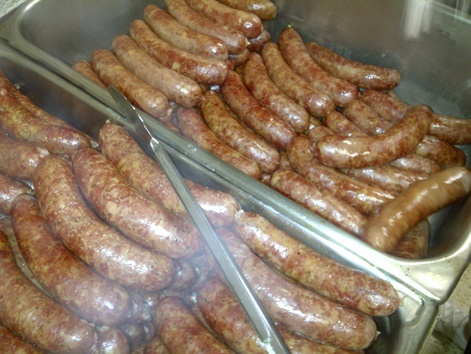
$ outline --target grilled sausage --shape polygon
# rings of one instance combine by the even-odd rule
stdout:
[[[397,244],[394,248],[390,253],[395,256],[408,259],[422,259],[427,255],[429,247],[430,231],[430,224],[428,220],[424,219],[408,231]]]
[[[44,353],[43,351],[24,340],[6,327],[0,324],[0,351],[5,354],[39,354]]]
[[[129,341],[125,333],[121,330],[117,328],[109,327],[102,327],[98,329],[98,335],[96,347],[96,351],[100,354],[127,354],[131,353]]]
[[[271,41],[271,34],[268,29],[264,26],[262,26],[262,31],[260,35],[254,38],[252,38],[248,39],[248,43],[247,50],[251,52],[256,52],[260,51],[267,42]]]
[[[72,68],[76,71],[89,79],[100,86],[104,88],[106,88],[106,87],[102,81],[101,81],[89,62],[85,60],[78,60],[77,62],[73,64]]]
[[[266,21],[271,20],[276,17],[277,9],[275,4],[269,0],[220,0],[220,2],[230,7],[247,12],[251,12],[257,15],[260,19]]]
[[[35,172],[34,180],[35,192],[43,214],[54,232],[68,248],[80,257],[83,261],[108,278],[128,287],[149,291],[156,291],[164,288],[171,283],[175,274],[175,266],[174,261],[167,257],[158,254],[139,246],[125,237],[100,219],[88,206],[82,196],[76,181],[72,168],[66,160],[56,156],[51,156],[42,160]]]
[[[32,188],[26,184],[18,180],[12,178],[0,172],[0,212],[6,215],[10,214],[11,206],[13,202],[18,196],[22,194],[26,194],[33,195],[34,193]]]

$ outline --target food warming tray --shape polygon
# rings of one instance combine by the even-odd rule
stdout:
[[[471,117],[470,85],[469,80],[471,49],[471,22],[469,17],[460,17],[445,6],[431,2],[419,12],[411,5],[422,2],[393,0],[381,1],[352,0],[347,2],[339,0],[275,1],[278,7],[278,16],[267,24],[275,42],[280,30],[288,25],[294,26],[306,41],[312,39],[354,59],[374,64],[396,67],[404,78],[395,92],[408,102],[429,104],[435,111],[462,117]],[[273,216],[293,222],[307,230],[319,240],[384,273],[408,287],[431,303],[438,304],[446,301],[469,263],[471,255],[471,197],[430,217],[432,230],[429,256],[421,260],[407,260],[387,255],[376,250],[296,204],[263,184],[245,175],[144,114],[157,137],[179,152],[195,161],[245,194]],[[111,47],[112,40],[117,34],[127,33],[132,20],[142,17],[143,9],[151,0],[67,0],[34,0],[23,4],[0,23],[0,36],[9,45],[67,79],[110,107],[117,109],[108,92],[74,71],[71,67],[78,59],[89,59],[94,49]],[[463,147],[470,161],[470,147]],[[164,1],[151,1],[164,8]]]

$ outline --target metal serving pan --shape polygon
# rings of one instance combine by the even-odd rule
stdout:
[[[471,50],[471,23],[469,17],[458,17],[446,7],[430,1],[419,18],[423,20],[418,29],[410,24],[417,23],[415,16],[422,13],[409,10],[422,1],[404,0],[390,0],[380,1],[352,0],[347,3],[339,0],[289,1],[275,1],[279,9],[277,17],[267,24],[276,42],[279,31],[287,25],[293,25],[302,35],[305,40],[313,39],[354,59],[375,64],[395,67],[401,71],[404,80],[397,89],[397,94],[411,103],[418,102],[429,104],[435,111],[465,117],[471,117],[471,100],[465,99],[471,92],[469,77]],[[431,216],[432,232],[429,256],[421,260],[407,260],[387,255],[376,250],[296,204],[263,184],[249,177],[194,145],[190,141],[167,129],[150,117],[144,114],[153,127],[158,138],[244,191],[278,214],[283,215],[319,236],[324,241],[346,250],[349,254],[378,269],[409,287],[429,301],[438,304],[446,301],[471,259],[471,198]],[[74,83],[108,106],[117,109],[108,92],[74,71],[71,67],[78,59],[88,59],[96,48],[110,48],[112,40],[116,35],[128,32],[130,24],[134,19],[142,17],[142,10],[151,0],[34,0],[25,3],[0,22],[0,37],[11,46]],[[470,160],[470,147],[463,147]],[[151,1],[163,7],[164,1]]]
[[[278,226],[298,238],[310,240],[309,244],[321,252],[343,263],[389,281],[395,286],[403,300],[402,306],[392,315],[384,318],[374,318],[381,333],[373,346],[366,353],[412,353],[417,352],[432,329],[438,313],[438,306],[427,301],[410,289],[359,258],[351,255],[342,248],[329,242],[312,230],[303,227],[245,191],[168,145],[163,143],[176,163],[183,176],[210,187],[230,193],[239,200],[244,210],[256,211],[268,218]],[[124,126],[132,134],[136,134],[131,124],[114,110],[99,101],[54,73],[37,64],[14,50],[0,43],[0,67],[11,80],[20,86],[22,91],[30,97],[43,109],[63,119],[75,127],[97,138],[99,130],[108,119]],[[153,129],[160,129],[154,125]]]

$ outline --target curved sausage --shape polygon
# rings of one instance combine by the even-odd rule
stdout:
[[[78,60],[77,62],[73,64],[72,68],[79,73],[86,77],[100,86],[104,88],[106,88],[102,81],[101,81],[89,62],[85,60]]]
[[[430,231],[430,224],[428,220],[424,219],[408,231],[397,244],[394,249],[389,253],[395,256],[407,259],[422,259],[427,255],[429,247]]]
[[[350,137],[345,137],[337,135],[329,135],[322,138],[317,142],[314,151],[315,156],[323,163],[329,166],[341,168],[358,168],[383,165],[398,158],[406,155],[415,150],[417,146],[426,135],[429,129],[431,121],[431,112],[427,107],[419,105],[414,107],[409,110],[405,117],[388,130],[382,134],[374,136]]]
[[[219,24],[231,27],[243,33],[248,38],[254,38],[260,35],[262,30],[262,21],[258,16],[252,13],[232,8],[221,3],[215,0],[187,0],[188,4],[196,11],[206,16],[213,21]]]
[[[119,35],[113,39],[112,46],[113,52],[122,64],[139,78],[156,89],[161,92],[170,100],[187,107],[195,107],[202,98],[202,91],[198,84],[190,78],[162,65],[141,48],[138,45],[133,39],[126,35]]]
[[[196,228],[191,220],[185,221],[175,215],[161,205],[140,193],[129,184],[105,155],[94,149],[80,149],[72,157],[72,165],[79,187],[96,212],[105,220],[115,227],[132,240],[152,250],[173,258],[191,257],[201,251],[203,247],[203,241]]]
[[[98,336],[97,340],[96,351],[100,354],[127,354],[131,353],[129,341],[125,333],[121,330],[117,328],[109,327],[102,327],[98,329]]]
[[[435,212],[449,205],[468,194],[471,189],[471,171],[464,167],[454,167],[438,172],[427,180],[418,182],[402,192],[396,199],[383,206],[379,213],[368,220],[364,240],[377,249],[386,252],[392,251],[397,244],[406,233],[419,222]]]
[[[247,12],[255,13],[261,20],[267,21],[275,18],[277,12],[277,8],[275,4],[269,0],[220,0],[218,1],[230,7]]]
[[[34,184],[37,198],[44,216],[48,221],[54,232],[68,248],[80,257],[83,261],[108,278],[128,287],[149,291],[155,291],[167,287],[172,281],[175,274],[175,265],[173,260],[141,247],[128,239],[100,219],[88,206],[82,197],[70,164],[65,160],[57,156],[51,156],[42,160],[35,171]]]
[[[43,351],[24,340],[17,335],[6,327],[0,324],[0,351],[5,354],[39,354],[44,353]]]
[[[57,303],[31,283],[21,271],[16,264],[10,249],[7,238],[4,234],[0,232],[0,319],[3,324],[16,333],[42,349],[51,352],[78,353],[90,352],[96,341],[96,333],[94,327],[73,314]]]
[[[228,64],[224,61],[217,59],[196,55],[180,49],[159,38],[143,20],[134,20],[131,25],[130,30],[131,37],[151,56],[165,66],[174,70],[184,75],[189,77],[199,83],[215,85],[220,84],[225,80],[229,71]]]
[[[336,105],[342,107],[359,96],[359,92],[358,88],[355,84],[332,75],[326,71],[316,63],[310,55],[302,38],[298,32],[293,27],[286,27],[280,34],[278,39],[280,51],[288,64],[295,72],[309,83],[313,87],[330,95]]]
[[[248,39],[248,43],[247,50],[251,52],[256,52],[260,51],[267,42],[271,41],[272,37],[271,38],[271,34],[268,29],[264,26],[262,26],[262,31],[260,35],[254,38],[252,38]]]
[[[258,53],[252,53],[246,62],[243,68],[243,73],[242,77],[246,86],[249,91],[258,101],[261,105],[267,108],[294,128],[298,132],[303,132],[308,129],[310,122],[309,114],[306,109],[297,103],[290,97],[285,94],[270,78],[262,58]]]
[[[238,151],[245,156],[258,163],[263,172],[273,172],[279,165],[279,153],[277,149],[264,140],[258,135],[249,130],[236,119],[226,107],[223,101],[215,91],[207,91],[204,95],[204,99],[200,106],[201,115],[211,131],[228,146]]]
[[[395,69],[367,64],[352,60],[340,55],[329,49],[320,45],[313,41],[308,41],[306,45],[308,51],[315,61],[325,70],[335,76],[351,82],[362,88],[368,89],[385,90],[389,90],[394,88],[400,83],[401,77],[400,72]]]
[[[177,215],[185,219],[190,218],[184,206],[167,177],[156,161],[149,157],[125,129],[118,125],[109,123],[100,128],[99,139],[101,151],[106,155],[134,187],[155,200]],[[235,213],[241,208],[238,201],[230,194],[215,190],[185,179],[186,184],[213,226],[221,227],[232,225]]]
[[[32,188],[26,184],[18,180],[12,178],[0,172],[0,212],[6,215],[10,214],[11,206],[13,202],[19,195],[24,194],[33,195],[34,193]]]
[[[92,53],[91,62],[93,69],[98,75],[101,81],[107,86],[113,86],[125,95],[132,104],[149,114],[163,121],[170,121],[172,109],[167,98],[164,94],[140,79],[125,67],[111,51],[104,49],[98,49]]]
[[[129,294],[121,287],[102,277],[88,267],[60,242],[54,235],[47,222],[42,216],[40,208],[35,197],[28,195],[22,195],[16,198],[12,206],[11,215],[13,226],[20,250],[32,272],[45,289],[60,303],[88,321],[102,325],[120,325],[130,317],[131,304]]]
[[[199,113],[194,110],[186,108],[179,108],[176,113],[178,125],[183,135],[195,142],[199,146],[207,150],[222,160],[233,166],[239,170],[256,179],[261,179],[261,169],[259,164],[243,155],[237,151],[231,148],[219,139],[208,127]]]
[[[284,59],[278,45],[273,42],[267,42],[262,49],[262,57],[270,77],[280,89],[302,106],[310,113],[316,117],[323,117],[330,111],[335,110],[335,104],[332,99],[328,94],[313,88],[303,79],[299,75],[295,73]]]
[[[201,33],[213,36],[223,40],[227,47],[229,54],[236,55],[241,54],[246,49],[248,44],[247,39],[243,33],[233,28],[223,24],[218,24],[207,17],[192,9],[186,0],[165,0],[167,11],[183,25]]]

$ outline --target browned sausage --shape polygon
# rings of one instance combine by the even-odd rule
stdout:
[[[227,104],[236,114],[242,122],[255,132],[280,149],[284,149],[288,144],[297,134],[295,130],[286,122],[281,119],[266,108],[260,105],[256,99],[252,96],[244,84],[242,78],[235,71],[231,71],[226,80],[221,87],[221,92],[224,99]]]
[[[369,219],[364,240],[377,249],[386,252],[391,252],[401,239],[410,229],[433,213],[449,205],[468,194],[471,189],[471,171],[464,167],[459,166],[446,169],[438,172],[427,180],[418,182],[402,192],[396,199],[385,205],[383,207],[378,214]]]
[[[248,38],[254,38],[260,35],[262,30],[262,21],[257,15],[229,7],[215,0],[187,0],[188,4],[196,11],[206,16],[213,21],[219,24],[226,25],[235,29],[243,33]]]
[[[163,121],[170,121],[172,109],[167,98],[164,94],[140,79],[125,67],[111,51],[104,49],[98,49],[92,53],[91,63],[94,70],[98,75],[101,81],[107,86],[113,86],[126,96],[132,104],[149,114]]]
[[[262,30],[262,31],[260,35],[254,38],[248,39],[249,45],[248,43],[247,50],[252,52],[256,52],[260,51],[267,42],[271,41],[271,34],[268,29],[264,26],[263,25]]]
[[[0,324],[0,352],[7,354],[39,354],[44,353],[43,351],[24,340],[6,327]]]
[[[244,275],[270,317],[273,321],[289,330],[322,343],[348,349],[362,349],[368,347],[376,337],[376,325],[371,317],[336,303],[300,285],[288,280],[271,268],[252,252],[237,235],[226,229],[220,229],[219,234],[226,243]]]
[[[1,322],[11,330],[46,351],[57,353],[89,353],[96,342],[96,333],[94,327],[73,314],[57,303],[31,283],[21,271],[16,264],[10,249],[7,238],[4,234],[0,233],[0,316]]]
[[[79,187],[96,212],[105,220],[136,242],[152,250],[173,258],[191,257],[201,251],[203,246],[203,241],[192,221],[185,221],[180,218],[156,202],[142,194],[130,185],[107,157],[96,149],[79,149],[72,157],[72,163]]]
[[[207,84],[221,84],[226,79],[229,69],[228,64],[224,61],[217,59],[196,55],[180,49],[159,38],[149,27],[143,20],[136,20],[131,24],[130,31],[131,37],[151,56],[165,66],[185,75],[189,77],[197,82]]]
[[[276,17],[277,9],[275,4],[269,0],[220,0],[218,1],[230,7],[240,10],[253,13],[260,17],[261,20],[271,20]]]
[[[390,253],[395,256],[408,259],[422,259],[427,255],[429,247],[430,231],[430,225],[428,220],[424,219],[407,232],[397,244],[394,248]]]
[[[107,156],[134,187],[155,200],[182,218],[189,219],[189,215],[167,177],[156,161],[149,157],[125,129],[119,125],[108,123],[103,126],[99,133],[99,138],[101,151]],[[241,208],[238,201],[230,194],[215,190],[185,179],[186,184],[212,224],[219,227],[232,225],[235,213]]]
[[[169,354],[169,352],[163,343],[160,337],[161,336],[155,335],[152,339],[148,341],[145,345],[143,354]]]
[[[317,185],[295,172],[288,170],[277,170],[272,175],[270,181],[270,186],[277,191],[342,229],[358,237],[363,236],[365,225],[368,219],[350,205],[339,199],[330,192],[322,187]]]
[[[131,304],[129,294],[121,287],[102,277],[88,267],[60,242],[54,235],[47,222],[42,216],[37,200],[31,195],[22,195],[16,198],[12,206],[11,215],[15,233],[21,252],[33,273],[47,291],[59,302],[80,316],[94,323],[102,325],[120,325],[130,317]]]
[[[313,88],[303,79],[295,73],[284,59],[277,44],[273,42],[267,42],[262,49],[262,57],[270,77],[281,90],[316,117],[323,117],[330,111],[335,110],[335,104],[332,99],[328,94]]]
[[[402,120],[398,121],[394,126],[382,134],[374,136],[365,136],[345,137],[338,135],[329,135],[322,138],[317,142],[314,151],[315,156],[323,163],[329,166],[341,168],[358,168],[382,165],[413,152],[426,135],[429,129],[431,121],[431,111],[425,106],[420,105],[411,108]]]
[[[224,41],[227,47],[229,54],[236,55],[241,54],[246,48],[248,44],[247,39],[243,33],[229,26],[216,23],[207,17],[192,9],[189,5],[186,0],[165,0],[167,11],[183,25],[202,33],[216,37]]]
[[[98,329],[98,335],[96,347],[96,351],[100,354],[127,354],[131,353],[129,341],[125,333],[121,330],[117,328],[109,327],[102,327]]]
[[[235,224],[235,230],[248,246],[263,260],[277,269],[283,274],[333,300],[372,316],[387,316],[394,312],[400,304],[400,299],[395,289],[390,283],[365,273],[346,266],[321,254],[297,240],[271,223],[261,215],[253,212],[238,213]]]
[[[0,172],[0,213],[7,215],[10,213],[10,209],[13,202],[18,196],[22,194],[26,194],[33,195],[34,193],[32,188],[26,184],[20,181],[10,177]]]
[[[357,98],[359,94],[358,88],[355,84],[332,75],[326,71],[316,63],[310,55],[302,38],[298,32],[293,27],[286,27],[280,34],[278,39],[279,43],[279,47],[284,58],[288,64],[295,72],[309,83],[313,87],[330,95],[337,106],[343,107],[349,102]]]
[[[226,107],[223,101],[215,91],[207,91],[204,95],[204,99],[200,106],[200,111],[203,118],[208,126],[215,135],[230,147],[259,164],[263,172],[273,172],[279,165],[279,152],[275,147],[265,141],[258,135],[249,130],[236,119]]]
[[[51,156],[42,160],[35,171],[34,182],[35,190],[43,215],[48,221],[54,232],[68,248],[76,254],[86,263],[108,278],[128,287],[149,291],[155,291],[166,287],[172,282],[175,272],[175,265],[173,260],[141,247],[128,239],[100,219],[87,205],[81,194],[71,167],[67,161],[57,156]]]
[[[246,86],[249,91],[258,101],[261,105],[269,109],[276,115],[287,122],[298,132],[303,132],[308,129],[310,122],[309,114],[304,107],[295,102],[292,98],[288,96],[273,82],[269,76],[266,68],[261,57],[258,53],[252,53],[243,67],[243,79]]]
[[[113,52],[122,64],[139,78],[156,89],[161,92],[170,100],[187,107],[192,107],[196,106],[202,97],[201,87],[196,82],[188,77],[162,65],[143,50],[133,39],[126,35],[119,35],[113,39],[112,46]]]
[[[194,354],[203,352],[213,354],[234,353],[223,343],[195,317],[185,305],[180,298],[171,296],[163,299],[159,304],[155,314],[155,322],[157,332],[169,353],[183,353]]]
[[[76,71],[102,87],[106,88],[106,87],[102,81],[101,81],[89,62],[85,60],[78,60],[77,62],[73,64],[72,68]]]
[[[192,109],[184,108],[179,108],[176,113],[178,124],[182,134],[194,142],[201,147],[207,150],[219,158],[255,179],[260,179],[261,175],[261,169],[258,163],[246,157],[237,151],[231,148],[219,139],[215,135],[208,127],[199,113]]]
[[[315,61],[328,72],[335,76],[351,82],[362,88],[382,90],[389,90],[397,86],[401,79],[400,72],[396,69],[367,64],[352,60],[340,55],[329,49],[318,44],[313,41],[306,42],[307,49]]]
[[[196,54],[216,58],[222,60],[228,60],[228,51],[224,42],[218,38],[201,33],[191,29],[181,24],[164,10],[153,4],[149,4],[144,9],[143,19],[149,26],[160,38],[173,45],[183,50]]]

